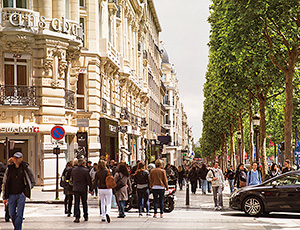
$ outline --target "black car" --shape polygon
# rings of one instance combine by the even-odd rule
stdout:
[[[266,214],[270,212],[300,212],[300,171],[292,171],[275,177],[266,181],[259,185],[245,187],[241,189],[234,191],[231,196],[229,202],[232,209],[244,211],[247,215],[256,216],[263,214]]]

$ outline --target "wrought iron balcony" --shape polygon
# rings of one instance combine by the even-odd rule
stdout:
[[[161,133],[163,134],[167,134],[168,132],[167,128],[166,130],[162,125],[161,127]]]
[[[121,110],[120,118],[124,120],[128,120],[129,121],[130,119],[130,115],[127,107],[122,107]]]
[[[31,106],[35,107],[38,105],[37,92],[36,92],[37,87],[33,86],[26,86],[0,85],[0,104],[2,105],[15,106]]]
[[[65,89],[65,107],[66,109],[70,109],[74,110],[75,108],[75,92],[71,91],[72,90]]]
[[[106,100],[102,98],[102,104],[101,102],[102,109],[102,113],[107,113],[107,101]]]
[[[111,116],[115,117],[116,115],[116,106],[115,105],[111,103]]]

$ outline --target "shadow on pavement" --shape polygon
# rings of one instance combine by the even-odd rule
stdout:
[[[224,213],[220,214],[223,216],[240,217],[258,218],[270,218],[287,219],[298,219],[300,218],[300,214],[296,214],[280,213],[275,213],[265,214],[261,216],[255,217],[257,216],[249,216],[242,212],[238,213],[234,213],[230,212],[232,213]]]

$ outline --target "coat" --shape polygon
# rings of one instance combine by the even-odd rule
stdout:
[[[26,197],[29,198],[31,197],[31,189],[34,187],[35,183],[35,178],[34,178],[32,169],[30,168],[28,163],[23,161],[20,165],[19,167],[24,170],[24,180],[25,188],[23,192]],[[11,174],[11,170],[16,167],[15,166],[14,164],[10,165],[9,165],[6,170],[4,175],[2,187],[3,195],[3,200],[7,200],[9,198],[10,192],[8,188],[10,183],[12,182]]]
[[[82,166],[78,166],[74,168],[73,167],[71,174],[71,182],[73,185],[73,191],[78,192],[87,192],[87,187],[88,185],[91,191],[92,184],[92,181],[90,176],[89,173],[88,169]]]
[[[128,177],[119,172],[117,172],[114,177],[117,184],[120,179],[126,186],[124,186],[115,192],[116,199],[119,201],[124,201],[128,200],[128,192],[130,193],[132,192],[132,188],[131,184],[130,177]]]

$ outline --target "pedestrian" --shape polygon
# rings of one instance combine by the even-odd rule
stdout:
[[[73,198],[73,187],[70,182],[72,169],[73,167],[73,163],[74,162],[71,161],[67,162],[66,166],[62,174],[60,185],[64,188],[65,200],[64,198],[65,214],[69,217],[71,216],[72,212],[71,213]]]
[[[95,175],[97,171],[97,165],[99,164],[95,163],[94,162],[93,167],[90,171],[90,175],[93,183],[94,179],[95,181]],[[98,196],[98,188],[96,187],[93,191],[93,196],[94,194],[96,199]]]
[[[150,195],[149,186],[149,172],[145,169],[145,165],[144,162],[139,162],[137,169],[134,175],[133,176],[134,182],[136,183],[137,187],[138,204],[139,212],[139,216],[142,216],[142,211],[143,213],[144,206],[146,206],[146,216],[151,216],[149,212],[150,210],[149,193]]]
[[[235,177],[234,182],[234,186],[235,184],[237,188],[241,188],[246,186],[247,184],[247,170],[245,168],[243,163],[241,163],[237,168]]]
[[[167,178],[165,170],[162,169],[163,165],[162,161],[158,159],[155,162],[155,168],[151,170],[149,178],[150,183],[150,187],[152,190],[153,195],[154,199],[153,204],[154,202],[154,213],[153,217],[157,219],[157,215],[158,203],[160,204],[160,217],[163,218],[164,206],[164,197],[165,189],[169,189],[168,184]]]
[[[206,194],[207,186],[207,182],[206,178],[208,171],[208,170],[205,163],[202,163],[202,167],[199,170],[199,177],[201,181],[202,194],[206,195],[204,194]]]
[[[180,190],[184,189],[183,188],[184,181],[185,177],[185,170],[181,164],[178,168],[178,181]]]
[[[95,189],[97,185],[98,189],[99,199],[101,203],[101,206],[102,222],[108,221],[106,222],[110,223],[110,219],[111,203],[113,193],[111,188],[107,188],[106,181],[107,176],[111,174],[109,170],[108,168],[107,170],[106,164],[104,160],[99,160],[98,165],[98,169],[95,175],[95,179],[93,183],[93,187],[91,188]]]
[[[136,170],[137,170],[138,165],[140,161],[141,160],[137,160],[136,165],[133,166],[131,170],[129,170],[131,175],[134,175]]]
[[[197,184],[198,176],[199,178],[198,171],[195,165],[194,165],[190,171],[189,171],[188,175],[188,179],[191,183],[191,190],[194,195],[196,192]]]
[[[227,169],[225,176],[226,180],[227,178],[229,183],[230,188],[230,192],[233,193],[234,189],[234,184],[235,172],[232,165],[231,164],[229,169]]]
[[[290,161],[288,158],[286,161],[285,159],[284,165],[285,167],[282,171],[282,173],[291,172],[289,171],[294,171],[294,170],[291,166]]]
[[[258,169],[257,171],[257,164],[258,163],[254,162],[250,165],[252,166],[252,170],[248,172],[247,177],[247,186],[257,185],[262,183],[262,180],[261,173]]]
[[[223,204],[223,200],[222,193],[224,189],[225,185],[224,181],[224,177],[222,171],[218,168],[219,166],[218,162],[215,162],[214,167],[214,168],[209,171],[206,178],[207,180],[212,182],[213,195],[214,197],[215,210],[222,210]]]
[[[174,185],[175,187],[176,183],[176,177],[175,173],[171,167],[172,166],[168,163],[165,167],[166,174],[167,176],[169,186],[170,185]]]
[[[125,164],[120,164],[118,168],[118,172],[114,176],[117,186],[115,189],[115,195],[118,202],[119,214],[118,218],[124,218],[125,216],[125,208],[126,202],[128,199],[128,193],[131,194],[132,190],[131,184],[130,177],[129,173]]]
[[[88,169],[89,173],[93,167],[92,165],[92,161],[87,161],[86,166],[86,168]]]
[[[2,186],[4,174],[5,174],[6,167],[0,160],[0,195],[2,192]]]
[[[212,191],[212,182],[211,181],[207,181],[208,189],[208,193],[211,193]],[[208,171],[212,169],[211,165],[209,163],[207,166]]]
[[[266,178],[267,179],[265,180],[270,179],[279,175],[280,173],[276,163],[273,163],[271,166],[270,171]]]
[[[23,155],[20,151],[13,154],[13,164],[9,165],[8,166],[5,172],[3,180],[3,187],[2,185],[3,193],[3,202],[6,206],[8,203],[9,213],[15,230],[22,230],[23,216],[24,210],[26,197],[30,198],[31,194],[31,190],[35,184],[35,181],[32,170],[29,166],[29,164],[23,161]]]
[[[80,220],[80,198],[82,203],[83,209],[83,216],[85,221],[88,221],[88,208],[87,201],[88,191],[88,187],[89,185],[89,190],[92,191],[91,189],[92,185],[91,177],[90,177],[88,169],[86,167],[86,162],[84,159],[80,158],[79,160],[78,158],[78,166],[73,168],[71,174],[71,182],[73,185],[73,191],[75,198],[74,208],[75,212],[75,218],[74,222],[79,224]]]

